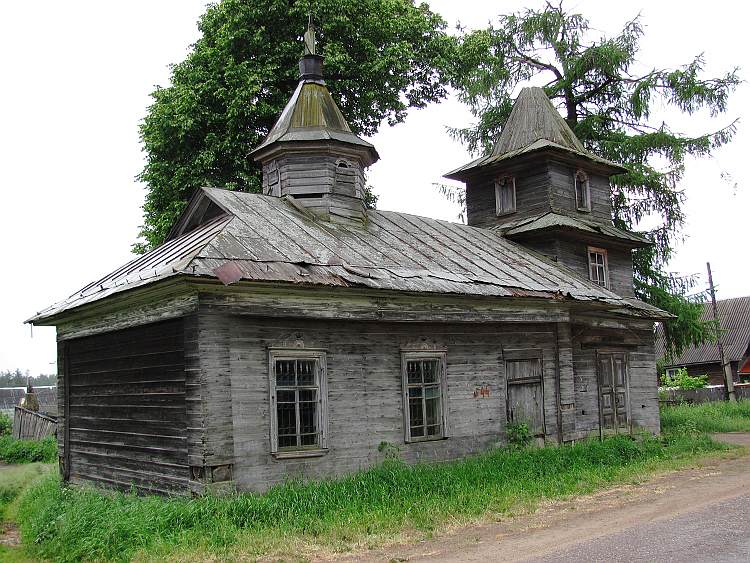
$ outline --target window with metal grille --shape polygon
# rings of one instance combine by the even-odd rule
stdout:
[[[429,355],[410,353],[404,353],[403,362],[403,374],[405,429],[405,440],[408,442],[443,438],[447,436],[446,426],[445,385],[444,369],[445,359],[443,354],[435,354]]]
[[[589,271],[590,279],[599,285],[608,288],[609,286],[609,280],[607,258],[607,251],[604,249],[589,247],[588,251]]]
[[[512,213],[516,211],[516,196],[515,177],[504,177],[499,179],[495,183],[496,211],[497,216]]]
[[[588,175],[583,170],[578,170],[575,174],[574,179],[575,185],[576,205],[578,210],[583,211],[590,211],[591,209],[590,188]]]
[[[272,434],[271,439],[273,452],[322,449],[326,447],[326,434],[325,365],[323,352],[297,351],[272,351],[270,360],[271,374]]]

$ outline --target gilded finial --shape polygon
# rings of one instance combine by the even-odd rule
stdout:
[[[308,27],[304,35],[304,55],[317,55],[316,48],[315,28],[313,23],[312,16],[312,12],[309,15]]]

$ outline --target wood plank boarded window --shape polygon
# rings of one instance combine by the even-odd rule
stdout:
[[[321,351],[299,350],[271,350],[269,364],[271,400],[271,452],[319,450],[327,448],[327,410],[325,353]]]
[[[507,418],[509,423],[526,423],[532,435],[541,436],[545,435],[544,420],[543,380],[542,360],[539,350],[515,350],[505,352],[505,369],[507,384]]]
[[[405,442],[440,439],[448,436],[445,398],[447,394],[445,376],[445,353],[402,352],[402,361],[403,396],[405,421]]]
[[[515,177],[502,177],[495,182],[496,212],[498,216],[512,213],[516,211],[516,194]]]
[[[605,249],[590,247],[589,246],[588,251],[589,271],[590,279],[597,284],[607,288],[609,287],[609,278],[607,258],[607,252]]]
[[[591,209],[590,187],[588,175],[583,170],[579,170],[575,172],[574,180],[575,186],[576,204],[578,211],[590,211]]]

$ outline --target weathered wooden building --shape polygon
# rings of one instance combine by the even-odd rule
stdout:
[[[468,226],[395,212],[366,210],[363,203],[364,169],[379,158],[374,147],[352,133],[322,80],[322,58],[311,51],[302,59],[300,83],[269,136],[251,155],[263,165],[263,196],[210,188],[197,192],[164,244],[30,319],[34,324],[57,326],[60,403],[60,467],[65,480],[155,491],[199,491],[231,485],[243,490],[262,490],[285,479],[330,477],[366,467],[383,459],[377,448],[383,441],[398,446],[405,461],[454,459],[504,442],[508,421],[526,421],[537,436],[554,443],[614,432],[659,431],[653,326],[665,314],[633,298],[631,249],[649,242],[612,225],[608,176],[623,169],[586,151],[540,89],[523,89],[494,153],[449,174],[467,183]]]

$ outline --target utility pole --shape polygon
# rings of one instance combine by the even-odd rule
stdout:
[[[730,365],[725,357],[722,342],[720,321],[718,317],[715,295],[715,290],[712,277],[710,262],[707,262],[707,266],[709,285],[709,289],[711,297],[713,316],[718,332],[717,343],[721,365],[724,373],[725,389],[726,397],[728,401],[736,401],[733,378]]]

